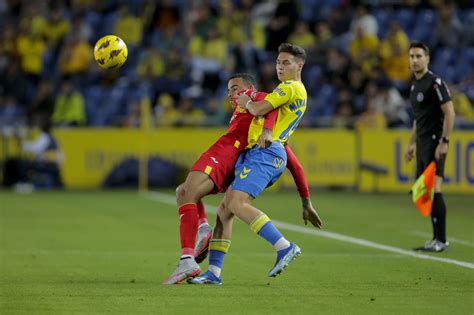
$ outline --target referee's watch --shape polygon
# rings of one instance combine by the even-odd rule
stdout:
[[[439,143],[444,143],[449,144],[449,138],[445,136],[443,136],[442,138],[441,136]]]

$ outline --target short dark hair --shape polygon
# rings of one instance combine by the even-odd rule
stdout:
[[[288,53],[301,60],[305,63],[306,57],[306,53],[304,49],[302,47],[288,43],[282,43],[278,48],[278,53],[282,53],[283,52]]]
[[[241,78],[246,84],[256,86],[256,81],[253,75],[252,75],[248,73],[238,73],[231,75],[228,80],[234,79],[237,78]]]
[[[419,48],[423,50],[428,57],[430,54],[429,47],[427,45],[420,41],[413,41],[410,43],[409,50],[413,48]]]

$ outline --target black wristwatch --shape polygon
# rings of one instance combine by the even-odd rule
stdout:
[[[449,144],[449,138],[445,136],[443,136],[442,138],[441,136],[439,143],[444,143]]]

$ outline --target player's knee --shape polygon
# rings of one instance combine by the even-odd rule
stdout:
[[[228,199],[225,205],[229,212],[233,214],[235,214],[241,208],[243,204],[242,200],[238,199],[240,198],[232,198]]]
[[[225,205],[225,203],[221,203],[217,211],[218,217],[219,217],[221,221],[229,220],[233,215],[228,209]]]

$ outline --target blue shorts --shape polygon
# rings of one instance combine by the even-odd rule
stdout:
[[[256,198],[266,187],[270,186],[277,181],[282,174],[286,167],[287,159],[286,151],[281,143],[275,140],[270,147],[263,149],[257,146],[250,150],[242,152],[235,166],[235,178],[231,188],[234,190],[239,190],[248,193],[251,197]]]

